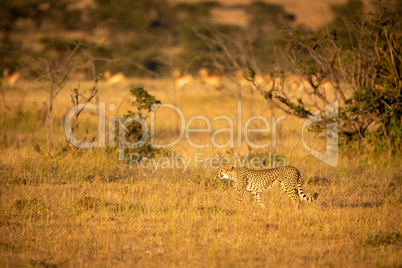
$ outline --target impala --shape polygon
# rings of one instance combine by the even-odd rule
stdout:
[[[266,85],[267,83],[262,75],[258,74],[257,73],[254,77],[254,82],[252,77],[248,77],[246,78],[240,70],[236,75],[237,75],[238,83],[242,86],[246,87],[250,87],[252,89],[256,89],[252,86],[254,85],[258,87]]]
[[[332,102],[338,99],[338,93],[334,86],[332,82],[326,78],[324,78],[323,80],[322,78],[321,84],[320,86],[326,99],[330,102]]]
[[[119,73],[112,74],[108,71],[107,70],[104,74],[105,79],[106,79],[108,84],[110,85],[124,81],[127,79],[123,73],[121,72],[117,72]]]
[[[20,73],[19,72],[15,72],[11,74],[10,74],[8,69],[6,67],[3,72],[3,76],[6,78],[8,86],[12,88],[15,84],[19,78],[20,77]]]
[[[181,75],[181,74],[179,70],[174,70],[173,75],[175,79],[175,82],[177,87],[182,89],[183,88],[188,84],[191,84],[193,82],[193,78],[191,74]]]
[[[208,70],[204,68],[203,68],[199,70],[199,74],[201,77],[203,81],[207,86],[216,90],[219,90],[221,87],[221,78],[219,75],[209,74]]]

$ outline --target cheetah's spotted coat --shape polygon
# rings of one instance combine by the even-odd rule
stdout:
[[[229,179],[235,181],[235,186],[238,191],[237,207],[243,198],[246,190],[252,193],[252,194],[261,207],[265,207],[260,198],[260,193],[270,189],[274,184],[279,183],[284,191],[288,194],[296,207],[299,205],[299,199],[311,202],[317,199],[318,195],[316,192],[312,197],[307,197],[303,192],[302,185],[302,181],[299,170],[297,168],[290,166],[261,170],[253,170],[246,168],[221,168],[216,176],[221,179]]]

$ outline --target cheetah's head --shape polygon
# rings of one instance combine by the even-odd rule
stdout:
[[[229,179],[229,176],[232,171],[233,171],[234,167],[230,167],[232,168],[223,168],[219,169],[219,170],[217,174],[217,178],[222,179]]]

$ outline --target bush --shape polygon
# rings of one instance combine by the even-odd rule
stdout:
[[[134,112],[130,111],[124,116],[124,120],[132,116],[136,116],[146,120],[150,113],[153,105],[161,104],[161,102],[151,95],[142,87],[136,87],[130,89],[130,95],[134,96],[137,99],[132,103],[136,110]],[[142,159],[142,157],[153,157],[165,153],[158,149],[152,147],[149,136],[144,145],[143,145],[138,148],[127,148],[124,152],[128,155],[132,153],[138,153]],[[134,121],[125,126],[125,138],[131,143],[135,143],[139,141],[143,138],[143,130],[140,122]]]

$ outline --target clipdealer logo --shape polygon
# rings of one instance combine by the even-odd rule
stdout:
[[[228,127],[219,129],[212,132],[212,125],[210,120],[204,115],[196,115],[190,118],[186,121],[183,112],[176,106],[169,104],[158,104],[151,107],[151,112],[150,124],[142,117],[134,115],[128,117],[118,116],[118,139],[116,140],[116,116],[108,116],[108,147],[115,147],[118,140],[119,160],[125,160],[125,148],[141,148],[150,138],[150,143],[153,148],[170,148],[176,145],[184,139],[192,147],[198,149],[204,149],[212,146],[215,148],[229,148],[242,147],[243,139],[249,147],[255,149],[269,148],[268,140],[262,144],[254,144],[249,137],[250,133],[262,133],[271,134],[272,149],[277,147],[277,127],[280,121],[286,120],[286,116],[282,115],[277,118],[272,116],[271,124],[265,116],[258,115],[252,116],[246,120],[243,127],[242,116],[242,109],[241,102],[238,102],[237,109],[236,128],[232,118],[226,115],[220,115],[213,118],[213,122],[222,120],[228,122]],[[90,103],[80,104],[70,109],[65,118],[65,122],[64,127],[67,140],[73,145],[79,148],[93,148],[97,147],[102,148],[106,148],[106,104],[102,101],[97,104]],[[302,143],[306,150],[312,155],[321,161],[334,167],[338,165],[338,123],[332,123],[327,125],[326,153],[321,153],[314,150],[305,143],[303,131],[309,126],[322,120],[320,111],[319,110],[305,120],[302,129]],[[180,118],[180,133],[175,140],[167,144],[156,143],[155,138],[155,122],[156,110],[161,108],[170,109],[177,113]],[[98,110],[98,141],[90,142],[81,142],[76,139],[72,132],[72,121],[77,112],[83,109],[87,109]],[[126,136],[126,129],[129,124],[135,121],[140,123],[142,132],[141,139],[134,143],[127,141]],[[211,133],[210,140],[203,144],[198,144],[193,141],[190,136],[191,133]],[[325,106],[326,119],[338,117],[338,101]],[[227,133],[229,137],[228,141],[223,144],[217,143],[216,138],[221,133]],[[263,123],[264,127],[259,129],[249,128],[252,121],[259,121]],[[201,121],[205,123],[206,128],[191,128],[193,121]],[[109,104],[107,109],[112,113],[116,107],[114,104]]]

